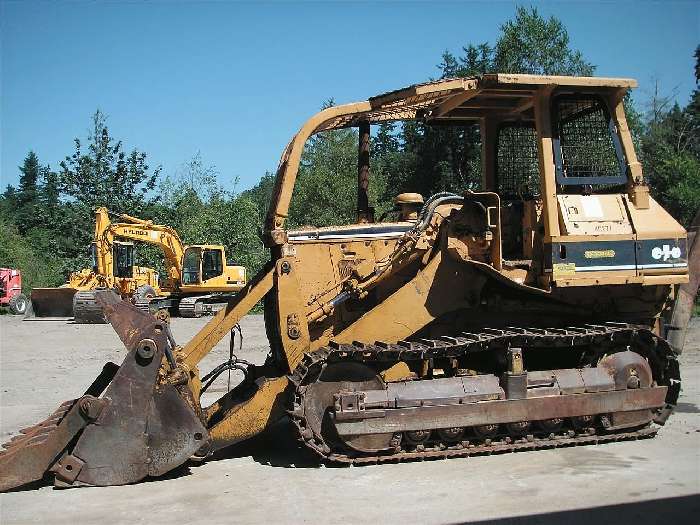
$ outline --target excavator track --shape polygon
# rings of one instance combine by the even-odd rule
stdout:
[[[487,329],[479,333],[462,333],[455,337],[442,337],[438,339],[421,339],[415,342],[401,341],[395,344],[381,342],[344,344],[333,343],[315,352],[306,354],[290,378],[295,387],[294,406],[288,413],[297,431],[300,442],[327,462],[355,465],[452,458],[546,449],[650,438],[657,433],[658,427],[649,420],[635,426],[611,425],[612,414],[598,414],[594,417],[587,416],[583,425],[573,425],[574,417],[555,428],[528,426],[525,432],[514,432],[508,424],[495,425],[490,434],[476,433],[476,429],[447,429],[461,436],[457,439],[445,439],[440,425],[429,431],[430,439],[417,443],[407,439],[408,432],[389,434],[387,450],[376,453],[360,451],[330,442],[308,423],[312,415],[304,412],[310,387],[328,364],[355,363],[384,368],[393,363],[449,357],[455,357],[509,347],[538,348],[594,347],[605,354],[630,349],[644,356],[651,366],[655,384],[667,387],[665,405],[654,420],[663,424],[675,405],[680,389],[680,377],[678,363],[668,343],[645,328],[621,323],[607,323],[560,329],[519,328]]]
[[[178,304],[178,312],[181,317],[190,318],[201,317],[205,313],[203,309],[204,304],[202,301],[212,296],[208,295],[206,296],[199,296],[183,297]]]
[[[77,291],[73,298],[73,308],[74,322],[82,324],[105,324],[107,321],[102,307],[96,301],[95,291]]]
[[[210,294],[208,295],[189,296],[181,298],[178,304],[178,312],[180,317],[190,318],[201,317],[204,315],[211,315],[226,307],[228,300],[236,294]]]

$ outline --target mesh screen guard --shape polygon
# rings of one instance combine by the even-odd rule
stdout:
[[[564,95],[554,98],[552,114],[555,134],[553,141],[557,183],[564,185],[614,185],[626,183],[626,165],[616,127],[602,99],[596,96],[576,96]]]

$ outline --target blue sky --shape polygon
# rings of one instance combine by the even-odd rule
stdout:
[[[74,137],[86,137],[92,113],[98,108],[108,115],[110,131],[129,149],[137,148],[148,153],[150,166],[162,165],[164,174],[172,174],[199,150],[205,164],[217,166],[220,181],[230,189],[236,176],[240,179],[239,190],[252,186],[266,170],[274,171],[283,148],[301,124],[332,96],[338,103],[354,101],[436,76],[441,54],[446,49],[458,54],[466,43],[495,42],[500,24],[514,15],[516,2],[207,2],[41,2],[0,0],[0,165],[2,185],[17,183],[18,166],[30,148],[36,151],[42,162],[54,166],[72,151]],[[675,93],[683,105],[694,87],[693,51],[700,42],[700,2],[589,1],[585,2],[533,2],[544,16],[555,15],[565,23],[573,43],[596,68],[599,76],[630,76],[641,81],[634,99],[647,102],[657,78],[663,94]]]

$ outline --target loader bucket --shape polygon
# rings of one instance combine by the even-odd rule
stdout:
[[[136,482],[148,476],[161,475],[184,463],[198,450],[209,445],[209,435],[200,418],[201,411],[188,386],[177,368],[171,369],[172,345],[167,326],[109,292],[99,292],[98,297],[110,322],[129,351],[120,367],[110,362],[82,397],[64,403],[46,420],[21,432],[0,450],[0,492],[41,479],[46,473],[53,473],[56,487],[121,485]]]
[[[76,289],[68,287],[61,287],[57,288],[36,288],[32,289],[30,297],[30,304],[25,315],[26,319],[37,318],[47,318],[51,317],[66,318],[73,317],[73,298],[77,291]]]

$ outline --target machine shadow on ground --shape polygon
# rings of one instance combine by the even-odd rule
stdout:
[[[259,464],[276,467],[297,468],[318,468],[322,465],[317,456],[310,451],[300,446],[299,442],[294,434],[291,422],[285,417],[262,433],[241,443],[226,448],[216,452],[208,461],[227,459],[250,457]]]
[[[656,525],[660,523],[687,523],[700,512],[700,495],[684,496],[605,506],[506,518],[460,522],[452,525],[541,525],[548,524],[589,525],[593,523],[600,523],[620,525]]]

